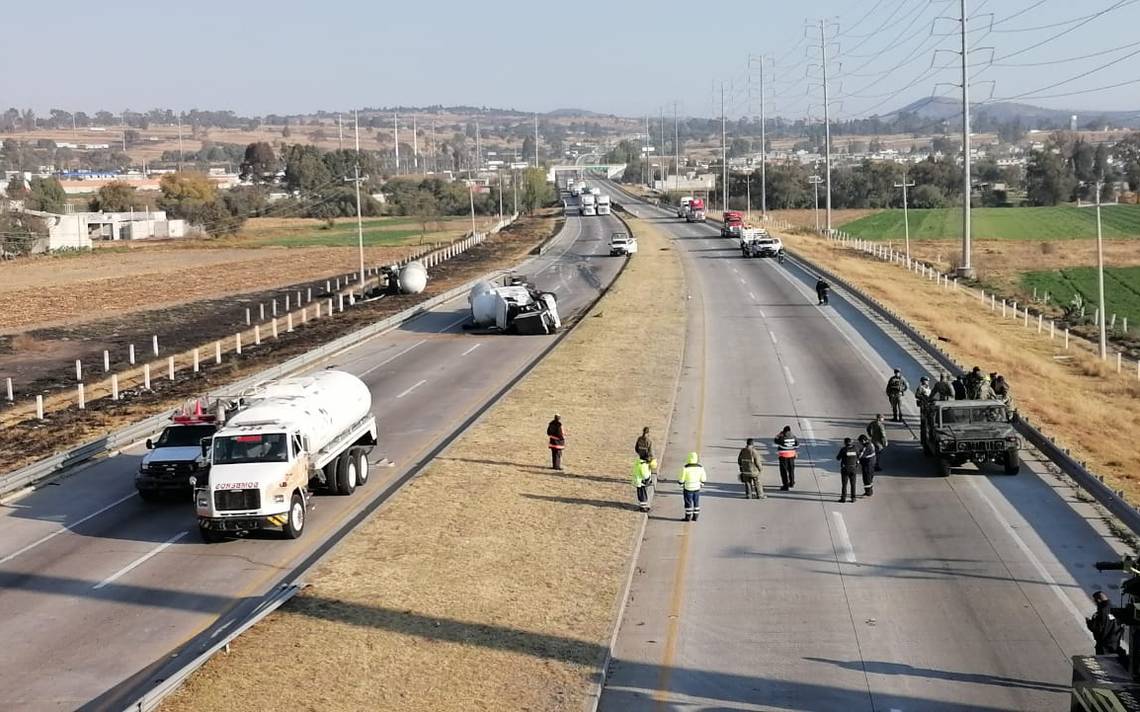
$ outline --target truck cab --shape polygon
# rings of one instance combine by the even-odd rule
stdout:
[[[212,437],[217,429],[214,417],[200,414],[195,416],[177,415],[156,439],[147,439],[146,447],[149,452],[142,459],[135,480],[136,490],[144,501],[156,501],[169,494],[187,496],[192,492],[191,478],[204,476],[210,467],[208,461],[201,452],[201,442]]]
[[[677,211],[677,218],[687,218],[688,210],[690,204],[693,198],[688,196],[682,196],[680,199]]]
[[[744,216],[742,212],[738,211],[724,211],[722,217],[723,223],[721,233],[722,237],[739,238],[744,227]]]
[[[625,232],[615,232],[611,234],[610,245],[610,256],[627,256],[637,253],[637,240]]]
[[[704,199],[698,198],[693,198],[690,203],[685,217],[687,222],[705,222],[706,218]]]
[[[923,406],[920,427],[920,438],[923,450],[926,455],[938,458],[942,475],[949,475],[954,467],[973,461],[979,468],[988,463],[1002,464],[1006,474],[1017,474],[1020,469],[1020,440],[1014,427],[1015,416],[1002,401],[960,400],[930,400]]]
[[[597,214],[596,209],[596,200],[594,195],[589,193],[583,193],[580,197],[580,206],[579,208],[581,216],[594,216]]]

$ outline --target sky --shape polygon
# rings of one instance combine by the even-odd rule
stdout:
[[[819,19],[827,18],[829,87],[834,119],[880,115],[932,94],[960,95],[948,82],[960,83],[960,55],[936,48],[959,49],[958,22],[934,18],[959,14],[958,0],[856,0],[691,2],[543,3],[501,0],[491,3],[448,0],[415,3],[291,0],[197,0],[191,3],[118,0],[114,4],[61,0],[13,3],[3,12],[5,71],[0,73],[0,106],[49,110],[231,109],[245,116],[388,106],[471,105],[544,112],[564,107],[628,116],[677,111],[686,116],[719,116],[721,82],[729,117],[760,113],[759,57],[765,56],[765,112],[794,118],[822,116]],[[1055,108],[1140,111],[1140,0],[969,0],[972,102],[1005,98]],[[1103,91],[1106,85],[1135,82]]]

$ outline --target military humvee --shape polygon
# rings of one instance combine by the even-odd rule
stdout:
[[[1012,424],[1014,416],[1002,401],[960,400],[932,401],[923,408],[921,423],[921,441],[924,453],[939,459],[941,474],[946,477],[954,467],[973,461],[980,468],[987,463],[1001,464],[1006,474],[1017,474],[1020,469],[1020,440]]]

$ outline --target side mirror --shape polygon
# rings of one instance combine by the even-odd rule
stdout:
[[[203,457],[208,457],[211,443],[211,438],[203,438],[200,442],[201,453]]]
[[[197,484],[197,478],[194,476],[190,476],[188,481],[191,488],[195,488]]]
[[[153,449],[154,447],[153,441],[149,438],[145,441],[145,445],[146,449]]]

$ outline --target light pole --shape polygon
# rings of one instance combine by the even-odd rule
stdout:
[[[911,265],[911,260],[909,236],[908,196],[908,188],[916,186],[914,182],[907,182],[905,172],[901,183],[895,183],[893,187],[902,188],[903,200],[905,239],[906,264],[909,269]]]
[[[1096,193],[1096,215],[1097,237],[1099,322],[1098,326],[1099,340],[1099,350],[1101,359],[1105,360],[1107,356],[1106,329],[1106,313],[1104,279],[1104,264],[1101,209],[1101,198],[1102,184],[1099,180],[1095,185]]]
[[[819,207],[819,187],[823,180],[819,175],[811,175],[808,180],[814,186],[814,203],[815,225],[816,233],[820,232]]]
[[[499,222],[502,223],[503,219],[503,194],[502,171],[498,169],[497,174],[498,179],[499,207]]]

